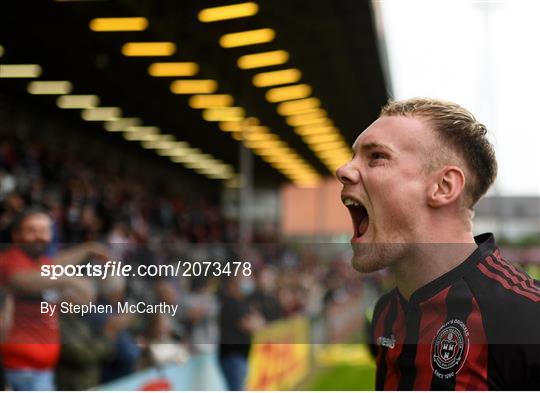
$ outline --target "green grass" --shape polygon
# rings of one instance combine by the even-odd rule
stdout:
[[[356,366],[352,365],[337,365],[332,367],[322,369],[315,375],[306,388],[308,390],[314,390],[318,391],[329,390],[375,390],[375,368],[372,366],[360,365]]]

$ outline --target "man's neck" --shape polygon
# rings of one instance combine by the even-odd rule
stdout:
[[[460,238],[456,238],[456,242],[434,243],[427,243],[417,244],[414,251],[405,259],[402,260],[392,267],[398,289],[403,296],[407,299],[418,289],[453,269],[462,263],[473,253],[477,246],[471,233]]]

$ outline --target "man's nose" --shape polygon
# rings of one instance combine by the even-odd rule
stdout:
[[[352,161],[349,161],[338,169],[336,172],[336,175],[338,179],[343,185],[354,184],[360,181],[360,173],[358,169],[353,165]]]

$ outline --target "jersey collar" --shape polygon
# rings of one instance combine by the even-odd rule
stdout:
[[[396,291],[402,303],[407,304],[420,303],[432,297],[442,290],[455,282],[465,275],[473,268],[482,261],[489,255],[493,254],[497,247],[492,233],[484,233],[473,238],[478,246],[474,252],[464,261],[453,269],[418,289],[413,293],[408,302],[396,287]]]

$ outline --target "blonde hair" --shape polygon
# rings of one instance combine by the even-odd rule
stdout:
[[[482,123],[478,122],[471,112],[457,104],[451,102],[428,98],[414,98],[406,100],[391,102],[382,108],[380,116],[411,116],[425,119],[449,151],[456,154],[466,164],[466,171],[470,175],[468,179],[466,174],[465,192],[468,197],[468,207],[472,208],[487,191],[494,181],[497,174],[497,163],[494,149],[487,137],[487,129]],[[432,155],[430,166],[444,164],[448,158],[444,151],[439,154]]]

